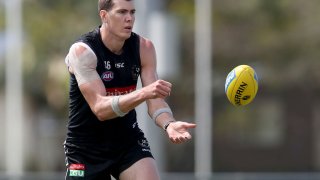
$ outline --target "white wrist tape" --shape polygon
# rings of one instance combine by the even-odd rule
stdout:
[[[119,100],[120,96],[114,96],[112,99],[112,104],[111,102],[112,109],[117,116],[122,117],[126,115],[127,113],[122,112],[119,107]]]
[[[168,113],[172,115],[173,114],[170,108],[160,108],[158,109],[153,113],[152,118],[155,122],[156,120],[156,119],[160,114],[164,113]]]

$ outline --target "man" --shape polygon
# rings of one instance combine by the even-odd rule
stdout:
[[[138,125],[134,108],[146,100],[148,107],[148,113],[159,127],[165,130],[170,140],[174,143],[182,143],[192,138],[187,129],[197,126],[194,124],[175,120],[169,107],[164,99],[170,95],[172,85],[166,81],[158,79],[156,71],[156,54],[152,42],[132,32],[135,19],[135,9],[133,0],[99,0],[98,5],[102,25],[94,30],[82,36],[77,42],[72,45],[66,58],[66,62],[70,73],[70,88],[69,119],[67,137],[65,143],[65,148],[67,168],[66,179],[71,180],[77,179],[96,180],[109,180],[111,175],[117,179],[126,180],[156,180],[160,179],[148,142]],[[136,90],[137,78],[141,77],[142,85],[141,89]]]

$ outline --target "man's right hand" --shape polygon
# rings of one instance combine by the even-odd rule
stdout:
[[[152,99],[161,98],[163,99],[170,95],[171,90],[172,86],[173,85],[169,82],[162,80],[158,80],[152,83],[147,86],[144,87],[143,90],[147,99]]]

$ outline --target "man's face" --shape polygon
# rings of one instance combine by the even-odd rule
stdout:
[[[133,1],[119,0],[114,0],[114,5],[111,10],[107,11],[108,17],[108,27],[111,33],[115,34],[115,35],[126,39],[130,37],[134,23],[135,19],[135,10],[134,3]]]

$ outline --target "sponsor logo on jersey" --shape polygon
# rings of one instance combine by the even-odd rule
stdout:
[[[141,68],[136,65],[134,65],[131,70],[133,80],[137,80],[140,74],[141,69],[139,69]]]
[[[138,127],[138,122],[134,122],[136,123],[133,123],[132,127],[133,129],[137,127]]]
[[[68,167],[69,171],[69,176],[72,177],[84,177],[85,171],[85,165],[83,164],[70,164],[69,169]]]
[[[119,68],[117,69],[124,68],[125,67],[125,63],[115,63],[115,68]]]
[[[110,81],[114,79],[114,73],[111,71],[108,71],[104,72],[101,76],[101,78],[105,81]]]
[[[124,95],[132,92],[136,90],[136,85],[131,85],[133,86],[122,87],[110,88],[106,88],[106,95],[109,96],[113,96]]]

